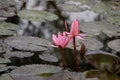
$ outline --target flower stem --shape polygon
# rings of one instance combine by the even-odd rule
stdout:
[[[78,57],[76,51],[76,46],[75,37],[73,37],[73,41],[74,51],[74,56],[76,63],[76,69],[79,70],[79,64]]]
[[[60,46],[61,52],[61,60],[63,64],[63,69],[66,69],[66,64],[64,52],[64,48],[61,48]]]

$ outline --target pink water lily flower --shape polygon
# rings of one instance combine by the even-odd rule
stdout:
[[[83,38],[81,38],[87,36],[87,34],[84,34],[80,33],[80,26],[78,20],[75,19],[72,23],[71,27],[70,32],[67,32],[67,34],[68,34],[72,37],[76,37],[82,40],[86,40]]]
[[[69,41],[70,41],[70,36],[69,38],[66,34],[66,32],[61,33],[59,32],[57,36],[53,34],[52,37],[52,39],[55,44],[55,46],[63,48],[65,48]]]

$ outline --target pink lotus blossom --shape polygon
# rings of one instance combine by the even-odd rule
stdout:
[[[68,36],[75,37],[76,37],[82,40],[86,40],[83,38],[81,38],[87,36],[87,34],[84,34],[80,33],[80,26],[78,20],[75,19],[72,23],[71,27],[70,32],[68,32],[66,33],[70,35]]]
[[[61,33],[59,32],[57,36],[53,34],[52,37],[52,39],[55,44],[55,46],[63,48],[65,48],[69,41],[70,41],[70,37],[67,36],[65,32]]]

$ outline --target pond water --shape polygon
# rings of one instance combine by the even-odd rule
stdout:
[[[119,80],[120,70],[120,1],[118,0],[75,0],[31,0],[25,1],[27,0],[10,0],[14,2],[12,3],[8,0],[7,4],[4,0],[0,2],[0,11],[1,9],[0,16],[0,34],[1,38],[0,43],[0,71],[1,77],[0,75],[0,80]],[[86,41],[76,39],[76,46],[77,54],[79,61],[80,69],[76,69],[76,64],[75,62],[72,41],[70,43],[64,51],[65,59],[68,67],[64,70],[62,70],[63,63],[61,62],[61,58],[60,49],[55,47],[51,47],[51,44],[53,44],[52,38],[52,34],[56,34],[59,32],[67,31],[65,26],[67,26],[69,31],[72,23],[76,18],[79,22],[80,26],[80,32],[89,35],[85,37]],[[17,30],[13,27],[17,25]],[[85,50],[82,44],[83,42],[85,46]],[[85,57],[82,56],[82,51]],[[6,4],[6,6],[2,5]],[[7,9],[6,11],[3,9]]]

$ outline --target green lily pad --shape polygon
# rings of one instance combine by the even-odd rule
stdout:
[[[67,4],[59,4],[57,5],[62,11],[73,12],[80,12],[81,11],[80,7],[76,6],[77,5]]]
[[[112,49],[116,51],[120,52],[120,39],[115,39],[117,40],[113,40],[109,42],[108,41],[108,46]]]
[[[98,79],[95,79],[95,80],[119,80],[119,76],[116,75],[116,74],[113,73],[101,72],[101,71],[97,71],[97,70],[90,70],[85,72],[86,75],[86,78],[93,78],[93,77]],[[92,80],[92,79],[89,79]],[[94,79],[93,80],[94,80]]]
[[[89,51],[84,55],[88,58],[90,58],[96,61],[103,62],[110,62],[111,63],[115,61],[113,60],[115,60],[119,61],[120,59],[118,56],[110,53],[99,50],[92,50],[94,51]]]
[[[27,65],[23,66],[17,68],[12,71],[11,70],[11,75],[14,76],[28,76],[37,75],[35,76],[49,73],[53,74],[54,73],[56,73],[62,71],[62,68],[57,66],[49,65],[44,65],[35,64],[31,65]]]
[[[57,73],[50,77],[48,80],[86,80],[85,77],[84,73],[80,72],[73,72],[67,71],[64,71]]]
[[[5,44],[4,40],[1,39],[0,42],[0,53],[3,53],[7,51],[11,51],[13,49],[11,47]]]
[[[41,59],[48,62],[58,62],[58,58],[49,53],[43,52],[45,53],[40,54],[39,57]]]
[[[2,29],[0,29],[0,36],[12,36],[16,34],[16,33],[17,32],[8,30]]]
[[[34,55],[34,53],[30,52],[18,51],[13,51],[11,52],[7,52],[4,54],[2,55],[6,58],[10,58],[12,57],[25,58],[30,57]]]
[[[102,48],[103,46],[103,44],[99,41],[93,37],[85,37],[86,40],[84,41],[80,40],[76,38],[76,49],[79,51],[81,47],[82,43],[84,43],[86,48],[86,49],[91,50],[96,50],[97,49],[98,50]],[[73,49],[73,43],[71,41],[67,46],[67,48],[69,48]]]
[[[50,46],[51,43],[48,41],[47,40],[36,37],[26,36],[17,36],[15,37],[10,37],[5,40],[5,43],[14,48],[19,50],[30,51],[35,51],[35,52],[39,51],[43,51],[47,50],[46,46]]]
[[[4,74],[0,76],[0,80],[15,80],[13,79],[12,78],[10,75],[11,74]]]
[[[120,11],[118,10],[113,11],[109,12],[109,15],[107,15],[107,18],[106,18],[108,22],[116,25],[120,25]]]
[[[0,68],[6,67],[6,64],[0,64]]]
[[[0,22],[0,29],[4,30],[2,29],[9,30],[16,30],[20,27],[19,26],[11,23],[4,22]]]
[[[3,63],[10,63],[11,61],[10,60],[6,58],[7,59],[3,58],[0,58],[0,64]]]
[[[16,33],[17,28],[18,30],[18,26],[14,24],[10,23],[2,22],[0,22],[0,36],[9,36],[17,34]]]
[[[11,77],[15,80],[46,80],[47,78],[39,76],[31,75],[29,76],[13,76]]]
[[[13,0],[0,0],[0,17],[11,17],[16,15],[16,11],[17,11],[15,7],[15,1]]]
[[[96,4],[92,5],[91,10],[92,10],[98,13],[105,13],[109,8],[106,7],[106,6],[103,2],[99,1],[97,1]]]
[[[84,71],[86,78],[91,78],[96,77],[101,73],[97,70],[89,70],[85,72]]]
[[[81,29],[84,33],[85,32],[91,36],[91,35],[95,36],[93,35],[98,35],[102,32],[106,34],[106,35],[110,37],[115,36],[119,36],[120,34],[119,35],[120,29],[120,27],[114,26],[114,25],[103,22],[87,22],[89,23],[85,23],[84,25],[81,25]]]
[[[45,77],[49,77],[53,75],[53,73],[44,73],[37,76],[40,76]]]
[[[44,11],[28,10],[23,10],[19,12],[18,15],[23,19],[27,19],[28,20],[41,22],[42,21],[48,20],[49,21],[53,21],[58,19],[58,16],[52,13]]]
[[[0,72],[4,72],[11,69],[11,70],[16,68],[14,67],[16,66],[7,66],[3,64],[0,64]]]
[[[119,62],[120,60],[120,58],[116,55],[106,52],[99,50],[96,50],[92,51],[88,51],[85,55],[86,61],[87,59],[89,63],[90,63],[96,68],[100,70],[107,70],[105,69],[110,70],[115,70],[112,68],[114,68],[112,64],[116,63],[114,62]]]

